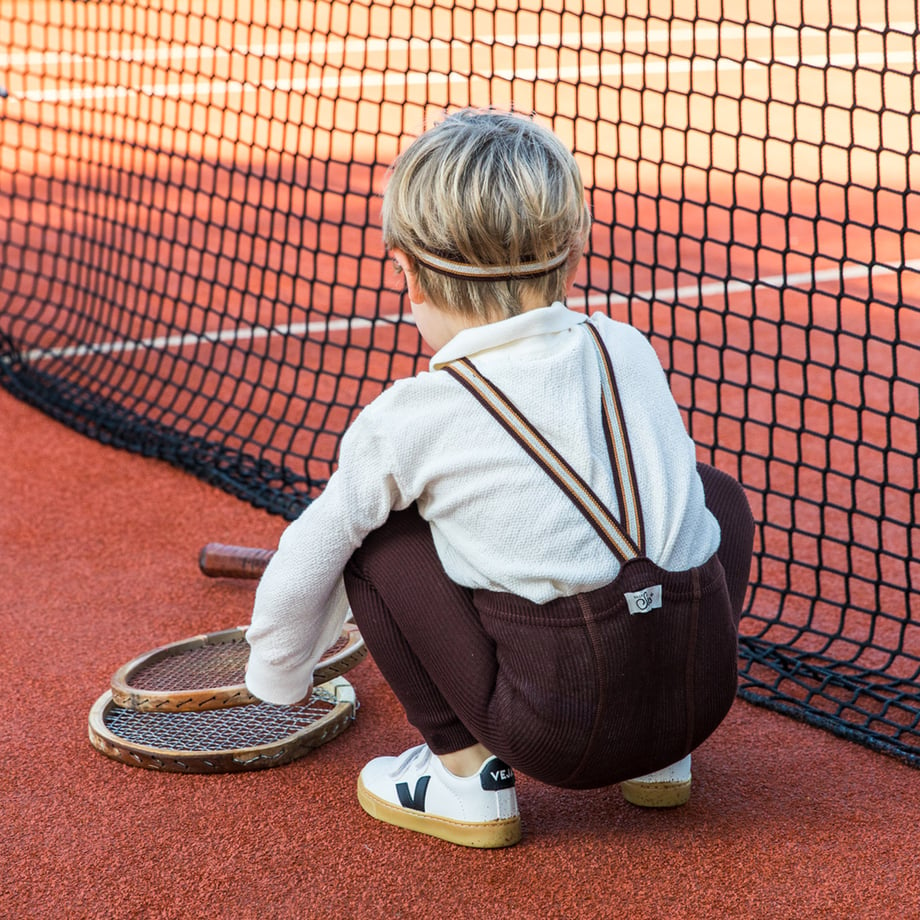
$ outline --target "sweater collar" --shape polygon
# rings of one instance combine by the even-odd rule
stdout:
[[[586,315],[569,310],[562,302],[556,302],[549,306],[533,310],[496,322],[464,329],[433,355],[430,361],[430,370],[436,371],[453,361],[490,349],[503,346],[528,337],[561,332],[585,321]]]

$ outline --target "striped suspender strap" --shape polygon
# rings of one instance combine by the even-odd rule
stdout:
[[[469,359],[461,358],[445,367],[496,419],[569,497],[622,564],[645,553],[641,510],[636,485],[635,475],[620,403],[609,358],[596,330],[589,323],[585,323],[594,345],[601,374],[603,421],[623,522],[618,521],[590,487],[567,462],[528,421],[505,394],[480,373]]]
[[[609,355],[596,328],[588,321],[582,324],[589,333],[595,346],[595,354],[601,379],[604,430],[607,440],[608,450],[614,472],[614,482],[621,515],[621,523],[634,542],[640,555],[645,555],[645,534],[637,481],[622,408]]]

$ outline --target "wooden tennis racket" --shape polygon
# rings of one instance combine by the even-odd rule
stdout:
[[[188,712],[145,712],[116,706],[111,691],[106,691],[90,709],[88,731],[90,743],[99,752],[121,763],[160,771],[186,773],[222,773],[251,771],[290,763],[337,736],[353,722],[358,703],[353,688],[345,678],[337,677],[317,687],[308,703],[291,706],[278,706],[262,703],[225,709]]]
[[[201,549],[199,556],[199,567],[202,573],[210,577],[254,579],[260,578],[265,568],[275,552],[274,550],[227,544],[216,542],[210,542]]]
[[[222,709],[259,703],[245,688],[245,670],[249,655],[249,646],[245,639],[246,626],[204,634],[162,646],[136,658],[118,669],[112,677],[110,692],[115,706],[142,712],[183,712]],[[314,684],[319,685],[346,673],[367,655],[366,646],[356,626],[350,622],[345,624],[339,638],[325,653],[314,671]]]

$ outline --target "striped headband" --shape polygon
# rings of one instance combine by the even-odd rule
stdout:
[[[478,266],[446,259],[424,251],[415,251],[414,256],[419,263],[438,273],[469,280],[511,280],[534,277],[548,274],[562,266],[568,260],[569,252],[565,251],[545,260],[526,262],[515,265],[500,265]]]

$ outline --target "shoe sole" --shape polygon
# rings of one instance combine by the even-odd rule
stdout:
[[[522,836],[520,816],[485,822],[466,822],[404,808],[387,802],[368,790],[359,776],[356,796],[362,808],[372,817],[385,823],[432,836],[459,845],[477,848],[497,848],[510,846],[519,842]]]
[[[620,784],[621,792],[628,803],[645,808],[673,808],[686,804],[690,798],[691,790],[691,780],[672,782],[647,782],[625,781]]]

